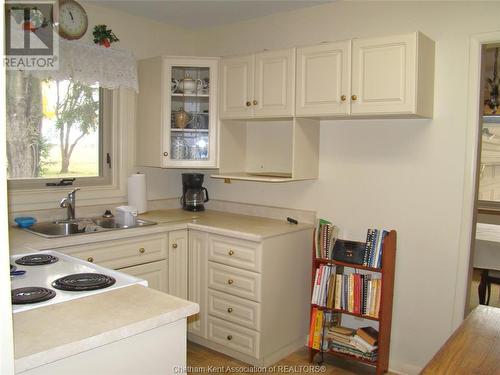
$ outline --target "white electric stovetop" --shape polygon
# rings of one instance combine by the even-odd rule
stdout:
[[[47,301],[29,304],[12,305],[14,313],[63,302],[125,287],[135,284],[148,285],[147,281],[136,277],[132,276],[72,257],[55,251],[48,250],[11,256],[10,261],[12,265],[16,266],[16,270],[23,270],[27,272],[23,275],[11,276],[11,289],[15,289],[25,287],[42,287],[50,289],[56,292],[56,296]],[[56,289],[51,285],[53,281],[64,276],[79,273],[100,273],[112,277],[117,281],[113,285],[102,289],[87,291],[67,291]],[[33,254],[48,254],[56,257],[60,260],[51,264],[31,266],[20,265],[14,262],[15,260],[24,256]]]

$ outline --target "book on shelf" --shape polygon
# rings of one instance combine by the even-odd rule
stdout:
[[[332,279],[334,278],[335,274],[336,267],[333,265],[321,264],[316,270],[312,295],[311,303],[323,307],[328,307],[329,305],[333,306],[333,297],[334,299],[333,291],[334,283]]]
[[[324,219],[319,219],[315,231],[315,250],[316,258],[327,259],[332,259],[333,249],[338,236],[338,227],[329,221]]]
[[[357,273],[349,273],[345,274],[336,274],[333,276],[335,280],[333,301],[334,301],[333,309],[344,310],[351,313],[369,316],[378,318],[380,308],[381,282],[380,275],[365,274]]]
[[[337,324],[339,319],[338,314],[321,310],[317,308],[313,308],[311,315],[310,329],[309,330],[308,346],[313,349],[318,350],[326,350],[328,347],[328,341],[324,339],[324,334],[326,330],[326,325]]]
[[[387,230],[379,229],[368,229],[366,238],[364,255],[363,258],[363,265],[368,267],[377,268],[381,268],[382,264],[383,249],[383,245],[385,238],[389,233]]]
[[[356,330],[356,335],[358,336],[365,341],[368,345],[375,346],[378,344],[378,332],[375,328],[368,326],[366,327],[361,327]]]

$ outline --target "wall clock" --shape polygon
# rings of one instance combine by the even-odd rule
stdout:
[[[86,33],[88,26],[88,18],[85,9],[78,3],[74,0],[60,0],[59,5],[59,22],[58,31],[60,36],[66,39],[71,40],[79,39]]]

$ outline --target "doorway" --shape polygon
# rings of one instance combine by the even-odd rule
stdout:
[[[478,138],[476,164],[476,179],[474,199],[474,210],[472,224],[474,236],[471,242],[471,253],[468,292],[468,296],[465,310],[466,314],[480,304],[500,307],[500,91],[500,55],[500,43],[486,43],[481,46],[481,72],[479,84],[479,125],[477,129]]]

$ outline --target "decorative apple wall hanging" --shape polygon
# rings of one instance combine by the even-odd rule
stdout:
[[[93,39],[94,43],[101,45],[102,45],[107,48],[109,48],[111,44],[111,43],[119,41],[119,40],[116,36],[112,31],[111,29],[108,30],[106,25],[102,24],[103,25],[96,25],[93,30],[93,34],[94,38]]]

